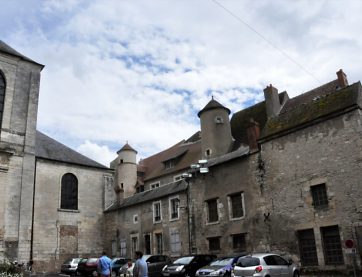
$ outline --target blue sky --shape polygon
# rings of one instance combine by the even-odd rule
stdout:
[[[235,1],[207,0],[193,1],[189,0],[175,1],[154,0],[150,1],[92,0],[87,1],[75,0],[0,0],[0,15],[1,39],[20,52],[45,66],[41,79],[38,125],[38,129],[74,149],[106,165],[115,157],[117,151],[127,140],[139,153],[138,158],[144,158],[191,136],[199,127],[197,112],[210,101],[211,95],[234,112],[263,100],[263,88],[270,84],[294,96],[336,78],[335,72],[341,68],[345,71],[351,84],[361,79],[362,47],[361,25],[362,1],[289,1],[245,0]]]

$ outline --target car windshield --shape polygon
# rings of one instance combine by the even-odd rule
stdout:
[[[78,258],[74,259],[73,263],[79,263],[81,259],[82,258]]]
[[[86,261],[89,263],[96,263],[98,259],[96,258],[90,258]]]
[[[192,256],[187,256],[189,257],[184,257],[180,258],[173,262],[175,264],[177,264],[186,265],[190,263],[194,257]]]
[[[251,257],[243,257],[239,259],[237,265],[243,267],[247,267],[256,266],[260,265],[260,261],[259,258]]]
[[[223,258],[225,259],[220,259],[216,260],[211,263],[210,262],[210,266],[223,266],[230,265],[232,263],[233,259],[234,258]]]
[[[82,258],[80,262],[84,263],[89,259],[85,258],[83,260]]]
[[[72,259],[69,259],[65,261],[64,264],[70,264],[72,261]]]

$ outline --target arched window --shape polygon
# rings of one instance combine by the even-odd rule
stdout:
[[[5,87],[6,87],[5,83],[5,79],[1,71],[0,72],[0,130],[2,126],[3,111],[4,109],[5,93]]]
[[[63,175],[61,182],[61,201],[60,208],[63,209],[77,210],[78,208],[78,181],[75,175],[74,175],[70,173],[67,173]]]

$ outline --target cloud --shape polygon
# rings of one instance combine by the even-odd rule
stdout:
[[[76,150],[80,153],[81,153],[92,159],[97,161],[102,164],[106,166],[109,166],[109,162],[113,160],[117,157],[116,153],[112,151],[106,146],[105,145],[101,146],[95,143],[89,142],[91,141],[86,140],[85,142],[78,146]]]
[[[19,51],[46,66],[42,73],[38,123],[38,128],[74,148],[87,145],[83,150],[100,162],[102,154],[94,155],[93,150],[108,146],[104,156],[110,158],[108,151],[115,152],[127,141],[138,151],[140,157],[146,157],[190,136],[199,129],[197,112],[204,107],[213,95],[215,99],[235,112],[249,105],[263,100],[263,88],[271,83],[281,91],[287,90],[291,97],[336,78],[335,72],[343,67],[351,83],[361,78],[359,65],[362,61],[362,39],[359,33],[362,19],[359,15],[362,5],[357,1],[331,1],[317,2],[303,1],[290,5],[283,1],[217,1],[240,19],[238,20],[212,1],[178,1],[174,2],[156,1],[66,1],[33,1],[34,9],[14,9],[13,5],[8,5],[7,21],[0,19],[2,29],[6,30],[4,40]],[[274,44],[262,39],[260,35]]]

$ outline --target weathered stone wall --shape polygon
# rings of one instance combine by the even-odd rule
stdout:
[[[103,205],[104,175],[108,174],[107,170],[97,169],[68,164],[65,164],[38,159],[36,170],[36,194],[34,210],[34,267],[36,271],[58,271],[62,262],[69,257],[99,257],[103,249],[103,228],[104,224],[103,213]],[[66,210],[60,209],[61,177],[67,173],[71,173],[75,175],[78,180],[78,210]]]
[[[1,190],[0,213],[0,257],[5,255],[12,259],[20,261],[28,261],[30,256],[30,245],[33,184],[34,184],[35,148],[35,140],[39,87],[41,66],[20,59],[6,54],[0,54],[0,69],[5,78],[6,84],[4,110],[0,134],[0,192]]]
[[[306,128],[262,144],[261,158],[264,163],[265,176],[258,184],[263,188],[263,195],[266,211],[271,214],[268,219],[268,232],[270,248],[291,253],[299,257],[298,243],[296,231],[310,228],[314,230],[317,250],[318,262],[321,269],[343,269],[345,266],[325,266],[320,228],[325,226],[338,225],[339,229],[344,256],[344,263],[351,266],[351,257],[345,254],[343,242],[347,239],[356,239],[355,227],[362,225],[362,188],[361,184],[362,176],[362,135],[361,112],[357,110]],[[314,209],[310,186],[324,183],[327,187],[328,208],[323,210]],[[359,254],[358,259],[360,264]]]
[[[232,235],[239,234],[246,234],[246,250],[251,251],[262,250],[264,244],[263,227],[263,214],[259,202],[260,191],[256,183],[257,156],[256,154],[246,157],[240,158],[215,166],[209,168],[209,173],[202,175],[197,175],[195,179],[190,179],[191,189],[193,220],[192,232],[195,238],[193,244],[194,252],[199,253],[210,253],[209,246],[207,238],[214,237],[220,237],[220,250],[211,252],[220,256],[231,255],[240,251],[233,249],[232,239]],[[228,202],[228,196],[242,191],[244,195],[244,217],[240,219],[231,219],[229,215],[230,210],[230,206]],[[206,201],[214,198],[218,198],[218,207],[219,221],[216,223],[207,223],[207,205]]]
[[[151,252],[153,255],[156,251],[156,246],[155,233],[162,233],[163,241],[163,254],[176,257],[171,253],[170,240],[170,233],[171,229],[179,230],[181,243],[181,248],[179,255],[184,255],[188,253],[188,249],[187,208],[186,210],[187,204],[186,191],[182,191],[159,199],[124,208],[117,211],[110,212],[105,214],[105,243],[108,253],[112,253],[112,241],[116,246],[117,252],[113,254],[118,256],[121,255],[120,250],[122,239],[126,242],[126,256],[132,258],[131,241],[131,237],[138,237],[138,249],[146,253],[145,239],[145,235],[148,234],[151,236]],[[175,220],[170,220],[170,207],[169,198],[178,196],[180,201],[179,219]],[[153,202],[157,201],[161,201],[162,217],[162,222],[158,223],[153,223]],[[134,221],[136,215],[137,217],[137,222]]]

